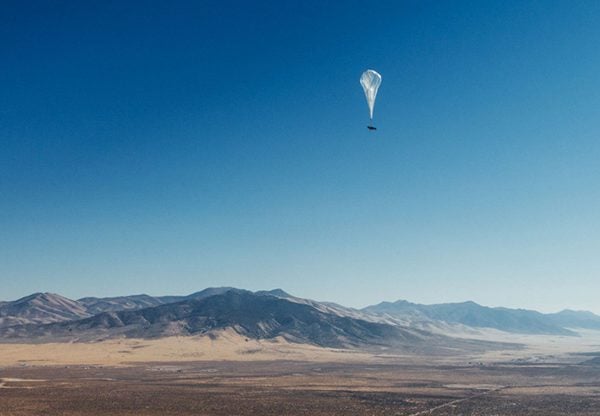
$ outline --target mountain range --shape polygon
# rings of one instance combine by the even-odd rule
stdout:
[[[474,328],[490,328],[513,333],[559,335],[577,335],[573,329],[595,329],[600,330],[600,317],[590,312],[566,310],[558,313],[550,314],[545,314],[532,310],[497,307],[493,308],[480,305],[471,301],[459,303],[452,303],[428,305],[417,304],[402,300],[394,302],[384,302],[366,308],[362,311],[384,318],[395,319],[401,322],[408,320],[414,324],[415,322],[428,323],[443,322],[451,324],[459,324]]]
[[[94,341],[118,337],[141,338],[155,338],[167,336],[211,335],[221,330],[232,329],[244,337],[255,339],[270,339],[281,338],[290,342],[303,343],[332,348],[401,348],[405,350],[418,349],[478,349],[491,347],[491,343],[463,339],[451,336],[454,330],[490,328],[510,333],[576,336],[578,328],[600,330],[600,317],[590,312],[565,310],[551,315],[529,310],[485,307],[472,302],[425,305],[411,303],[406,301],[384,302],[361,309],[349,308],[338,304],[295,297],[280,289],[254,292],[228,287],[206,288],[186,296],[162,296],[136,295],[104,298],[88,297],[77,300],[72,300],[56,294],[38,293],[13,301],[0,302],[0,342],[17,342]]]

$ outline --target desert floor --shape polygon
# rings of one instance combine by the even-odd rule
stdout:
[[[598,415],[600,410],[600,368],[591,365],[531,364],[464,365],[324,363],[293,361],[209,361],[172,364],[149,363],[125,367],[70,366],[18,367],[4,368],[0,384],[0,415],[316,415],[545,415]]]
[[[117,340],[88,344],[0,344],[0,415],[376,415],[593,415],[600,416],[600,344],[594,334],[577,339],[544,338],[522,339],[529,344],[518,350],[489,352],[479,356],[423,357],[382,352],[362,353],[289,344],[283,341],[247,341],[232,333],[223,333],[218,337],[171,338],[159,340]]]

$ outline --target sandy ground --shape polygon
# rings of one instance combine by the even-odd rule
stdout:
[[[356,351],[328,349],[289,343],[282,339],[266,340],[253,340],[242,337],[229,329],[218,334],[216,338],[206,336],[184,337],[169,337],[155,340],[133,339],[110,340],[92,343],[4,344],[0,344],[0,366],[29,365],[103,365],[115,366],[146,362],[178,362],[223,360],[234,361],[284,360],[305,361],[325,361],[329,362],[344,361],[369,361],[373,355]]]
[[[22,366],[0,368],[0,415],[23,416],[55,415],[70,416],[190,416],[194,415],[217,416],[285,415],[290,416],[345,416],[349,415],[444,416],[475,415],[498,416],[598,416],[600,407],[600,373],[596,365],[547,364],[435,365],[423,358],[420,364],[279,361],[203,361],[171,363],[149,363],[126,366]]]
[[[115,366],[149,362],[234,361],[265,361],[274,360],[328,362],[402,362],[407,363],[423,361],[423,357],[382,352],[378,354],[348,350],[319,348],[314,346],[289,343],[283,339],[265,340],[253,340],[242,337],[233,331],[227,329],[213,337],[206,336],[184,337],[171,337],[154,340],[134,339],[120,339],[91,343],[4,344],[0,344],[0,366],[35,365],[102,365]],[[478,339],[518,343],[524,344],[525,348],[513,350],[489,351],[477,356],[431,357],[431,361],[440,364],[444,362],[455,364],[470,362],[490,363],[495,362],[521,362],[536,363],[551,362],[576,363],[586,360],[579,353],[600,351],[600,331],[591,331],[583,332],[581,337],[508,335],[497,331],[487,331],[479,334]]]
[[[526,361],[532,363],[555,362],[570,363],[574,364],[582,361],[586,358],[578,354],[592,352],[600,352],[600,331],[573,329],[581,336],[558,336],[509,334],[493,330],[484,330],[477,336],[472,338],[502,342],[512,342],[524,345],[522,350],[489,351],[475,358],[484,362]]]
[[[235,415],[344,416],[348,415],[447,416],[470,415],[523,416],[598,416],[600,407],[600,366],[584,362],[600,355],[600,336],[596,333],[588,333],[581,337],[536,337],[487,334],[485,338],[525,343],[522,349],[491,352],[478,356],[433,357],[414,355],[393,355],[388,352],[370,353],[292,344],[280,339],[265,341],[248,340],[231,331],[224,331],[212,337],[174,337],[155,340],[127,339],[91,343],[45,344],[0,344],[0,415],[23,416],[52,415],[75,416],[182,416],[189,415],[226,416]]]

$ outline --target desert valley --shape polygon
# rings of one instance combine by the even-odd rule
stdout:
[[[233,288],[211,288],[186,296],[153,297],[145,295],[71,300],[55,294],[41,293],[0,304],[0,415],[62,414],[67,415],[247,415],[260,414],[323,415],[367,414],[382,415],[597,415],[600,408],[600,317],[587,312],[564,311],[556,314],[542,314],[534,311],[484,307],[472,302],[436,305],[419,305],[403,301],[383,303],[359,310],[331,303],[298,298],[280,290],[252,292]]]

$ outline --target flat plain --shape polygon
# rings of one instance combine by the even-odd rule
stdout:
[[[424,415],[547,416],[569,415],[600,416],[600,334],[593,330],[578,337],[532,336],[509,336],[522,347],[471,354],[456,353],[440,356],[429,356],[419,353],[331,349],[287,342],[283,339],[263,340],[247,339],[229,329],[216,335],[197,337],[172,337],[153,340],[135,339],[114,339],[91,343],[0,343],[0,416],[65,415],[292,415],[383,415],[410,416]],[[497,341],[509,340],[497,333],[487,332],[480,336]]]
[[[285,415],[545,415],[598,415],[600,410],[600,368],[592,364],[471,364],[459,365],[391,363],[340,363],[289,361],[223,361],[139,364],[117,367],[91,366],[37,366],[4,368],[0,385],[0,415]]]
[[[491,352],[475,356],[458,355],[438,357],[326,349],[274,340],[268,341],[247,340],[229,330],[216,337],[178,337],[156,340],[112,340],[96,343],[48,344],[0,344],[0,416],[63,415],[238,415],[431,415],[542,416],[575,415],[596,416],[600,414],[600,346],[597,337],[527,338],[528,344],[521,349]]]

